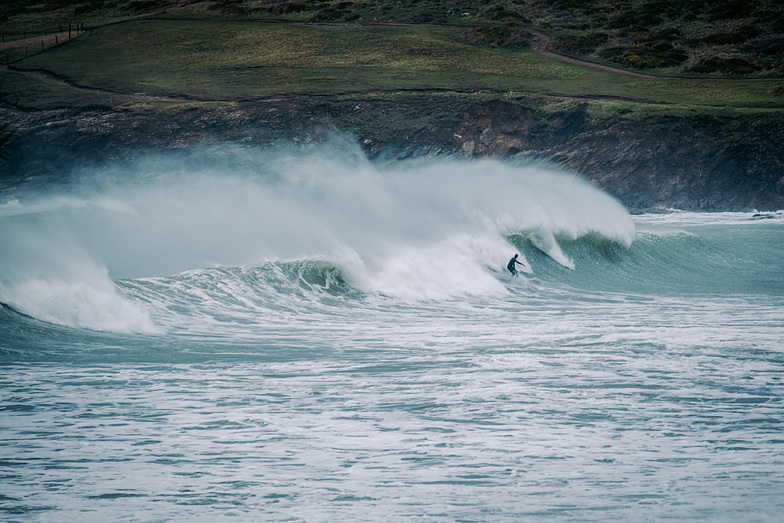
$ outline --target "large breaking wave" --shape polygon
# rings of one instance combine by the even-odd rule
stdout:
[[[377,294],[408,301],[448,299],[465,295],[501,295],[508,291],[499,274],[522,238],[565,268],[575,268],[575,259],[563,250],[563,243],[580,238],[595,238],[626,249],[636,234],[632,219],[617,201],[581,179],[549,167],[512,165],[492,160],[429,159],[382,164],[369,161],[356,145],[338,137],[333,142],[304,148],[282,147],[262,150],[236,146],[225,146],[145,156],[139,160],[81,173],[67,187],[19,194],[0,205],[0,301],[23,313],[54,323],[99,330],[154,333],[157,329],[143,300],[129,297],[115,282],[166,277],[197,269],[220,267],[310,267],[305,273],[341,285],[356,292]],[[270,293],[291,291],[284,286],[271,286]],[[325,272],[311,265],[321,263],[331,268]]]

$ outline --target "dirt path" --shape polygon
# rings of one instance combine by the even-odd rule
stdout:
[[[205,100],[185,95],[172,96],[160,95],[153,95],[142,92],[136,92],[132,93],[116,91],[102,88],[82,86],[66,77],[41,69],[22,69],[12,66],[4,65],[0,65],[0,72],[9,72],[19,74],[37,81],[49,84],[89,93],[106,95],[123,101],[123,99],[142,102],[147,101],[176,102],[211,101],[227,101],[225,100]]]
[[[529,31],[533,36],[531,43],[531,49],[535,52],[541,55],[557,61],[585,67],[614,74],[657,80],[686,80],[698,82],[733,82],[737,81],[758,82],[780,82],[784,79],[780,78],[745,78],[723,77],[708,78],[692,77],[662,76],[644,74],[575,58],[553,52],[548,49],[551,38],[546,34],[536,30],[530,29]]]
[[[529,30],[533,37],[530,45],[532,50],[541,55],[560,62],[581,66],[614,74],[630,76],[649,79],[675,79],[672,77],[647,75],[622,69],[573,58],[553,52],[548,49],[551,39],[549,35],[536,30]]]

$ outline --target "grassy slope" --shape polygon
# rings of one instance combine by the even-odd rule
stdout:
[[[469,28],[548,27],[552,35],[586,35],[597,31],[596,24],[619,17],[608,2],[524,2],[516,0],[497,3],[474,1],[454,8],[454,3],[435,0],[412,2],[270,2],[238,0],[196,2],[79,0],[42,1],[37,7],[19,11],[0,24],[0,29],[14,34],[79,22],[94,25],[154,14],[164,19],[131,21],[101,26],[90,34],[16,63],[16,67],[50,70],[83,86],[128,93],[184,95],[203,101],[243,101],[285,96],[387,98],[392,92],[399,103],[415,99],[422,103],[420,92],[444,92],[463,97],[523,98],[544,110],[556,110],[573,103],[586,103],[596,117],[668,114],[770,114],[784,109],[784,81],[739,78],[730,80],[693,78],[649,79],[617,75],[553,61],[534,53],[524,45],[506,49],[501,42],[466,37]],[[17,105],[33,108],[92,104],[121,106],[137,99],[57,86],[6,72],[0,74],[0,96]],[[454,25],[411,25],[401,26],[353,25],[371,20],[389,22],[440,22]],[[335,21],[351,20],[352,25],[304,26],[289,23],[326,18]],[[641,2],[617,2],[619,9],[633,8]],[[255,21],[260,17],[286,20],[285,24]],[[682,34],[697,22],[679,25]],[[626,33],[616,27],[613,39]],[[203,21],[185,21],[183,15]],[[725,19],[720,26],[733,28]]]
[[[623,76],[556,62],[526,50],[509,50],[473,44],[463,38],[464,29],[452,27],[320,27],[283,24],[153,20],[123,23],[100,28],[91,35],[21,61],[18,66],[31,69],[41,68],[68,77],[80,85],[129,93],[186,94],[203,100],[240,100],[295,94],[322,95],[403,90],[447,90],[469,92],[484,90],[564,97],[610,97],[648,103],[708,108],[713,107],[781,108],[784,102],[775,82],[747,80],[652,79]]]
[[[778,0],[463,0],[376,0],[372,1],[326,0],[6,0],[0,4],[0,32],[10,39],[65,27],[69,24],[83,24],[89,27],[137,16],[180,16],[214,19],[218,18],[247,19],[271,18],[302,21],[367,23],[380,22],[453,24],[482,27],[486,41],[499,45],[511,44],[507,36],[521,27],[533,27],[546,30],[554,36],[554,47],[568,53],[639,69],[682,74],[777,76],[784,74],[784,5]]]

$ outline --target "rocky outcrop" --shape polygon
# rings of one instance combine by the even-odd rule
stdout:
[[[667,118],[636,120],[617,119],[604,122],[592,122],[584,108],[578,108],[537,121],[532,110],[516,104],[493,102],[471,108],[457,127],[453,152],[468,156],[493,156],[547,160],[585,176],[635,210],[647,210],[663,207],[710,211],[725,210],[784,209],[784,122],[776,118],[739,120]]]
[[[167,109],[136,108],[117,111],[109,108],[67,109],[25,112],[8,106],[0,108],[0,174],[6,186],[66,179],[75,166],[127,159],[150,150],[177,149],[223,141],[262,145],[273,144],[281,140],[308,142],[324,139],[334,127],[354,134],[370,156],[395,159],[425,154],[504,158],[513,161],[545,160],[587,177],[634,211],[670,207],[693,210],[776,210],[784,208],[784,121],[778,116],[737,119],[672,117],[637,119],[619,117],[594,122],[584,106],[542,117],[524,102],[493,100],[483,102],[465,101],[429,112],[427,102],[399,104],[369,100],[335,101],[284,100],[273,102],[219,106],[172,106]],[[390,131],[388,122],[397,122],[398,129]]]
[[[616,122],[604,128],[591,128],[573,137],[567,145],[551,150],[550,157],[561,165],[583,174],[611,192],[631,208],[644,209],[659,206],[711,211],[728,210],[781,209],[784,202],[784,123],[776,121],[695,120],[666,118],[647,122]]]
[[[467,112],[455,131],[454,136],[457,141],[457,149],[459,153],[469,156],[483,156],[494,157],[515,155],[527,150],[532,146],[531,136],[535,121],[533,110],[519,105],[500,102],[492,102],[487,104],[471,107]]]
[[[668,117],[642,120],[619,119],[593,123],[584,108],[578,108],[537,121],[532,110],[513,103],[494,102],[471,107],[457,127],[451,152],[468,156],[483,156],[546,160],[584,176],[618,198],[629,208],[642,211],[668,207],[691,210],[713,211],[732,210],[776,210],[784,208],[784,121],[779,117],[737,119]]]

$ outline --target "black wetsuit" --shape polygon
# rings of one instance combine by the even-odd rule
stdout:
[[[523,263],[518,261],[517,259],[517,255],[515,255],[509,262],[507,266],[507,268],[511,273],[514,277],[517,273],[516,266],[516,264],[524,265]]]

